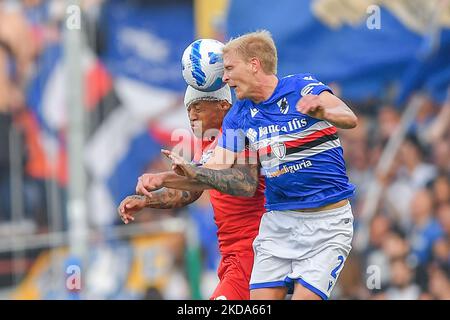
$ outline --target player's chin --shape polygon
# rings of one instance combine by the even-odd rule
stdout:
[[[198,138],[202,138],[203,136],[203,132],[196,127],[195,126],[191,126],[192,131],[195,137]]]
[[[237,88],[235,88],[235,94],[237,98],[237,99],[242,100],[243,96],[242,92]]]

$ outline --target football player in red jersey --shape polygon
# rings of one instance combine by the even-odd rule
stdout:
[[[258,233],[261,217],[265,211],[264,184],[264,178],[259,175],[258,165],[256,161],[238,161],[247,163],[235,164],[228,178],[223,180],[222,190],[228,192],[237,185],[247,192],[232,195],[223,193],[214,189],[210,186],[192,181],[171,171],[155,174],[145,174],[140,177],[136,189],[138,195],[129,196],[122,201],[118,209],[119,213],[125,224],[134,219],[134,215],[144,207],[157,208],[176,208],[185,206],[197,200],[205,189],[209,189],[210,199],[214,212],[214,218],[218,228],[219,249],[222,257],[218,271],[219,283],[210,299],[249,300],[249,283],[254,257],[252,245],[254,239]],[[217,143],[223,119],[231,106],[231,94],[230,89],[228,84],[215,92],[202,92],[191,87],[187,88],[184,102],[187,109],[191,127],[197,137],[201,139],[201,147],[194,155],[193,162],[200,166],[208,161]],[[184,185],[194,191],[174,190]],[[247,152],[241,159],[251,159],[251,155]],[[147,190],[157,190],[151,192]]]

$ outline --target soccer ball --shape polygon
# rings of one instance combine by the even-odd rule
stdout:
[[[226,85],[222,81],[222,77],[224,72],[223,67],[222,51],[224,44],[219,41],[212,39],[200,39],[191,43],[185,50],[182,57],[182,71],[183,77],[188,84],[198,90],[209,92],[217,90]]]

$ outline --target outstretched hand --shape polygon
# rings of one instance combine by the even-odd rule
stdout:
[[[120,204],[118,208],[118,213],[122,220],[125,224],[128,224],[130,220],[134,222],[134,215],[144,208],[146,205],[146,201],[145,196],[133,195],[125,198]]]
[[[177,154],[168,150],[162,149],[161,152],[163,154],[172,161],[172,170],[179,175],[188,177],[189,178],[195,178],[196,176],[195,167],[189,163],[187,161]]]

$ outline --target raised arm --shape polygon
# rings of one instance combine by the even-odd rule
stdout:
[[[323,91],[318,95],[309,94],[301,98],[297,104],[297,111],[308,115],[312,117],[328,121],[336,127],[344,129],[350,129],[356,127],[357,123],[357,117],[349,107],[338,97],[327,91]]]

